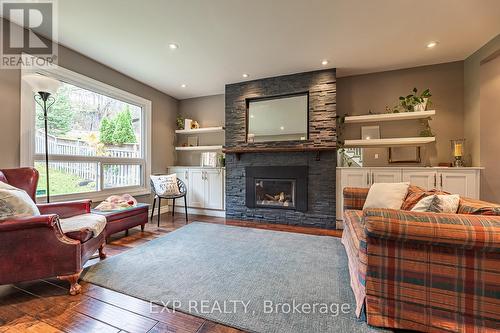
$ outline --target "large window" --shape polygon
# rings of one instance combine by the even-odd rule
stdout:
[[[50,192],[50,196],[78,197],[82,196],[95,198],[123,192],[138,194],[146,193],[148,189],[149,163],[150,102],[118,89],[62,68],[48,69],[23,69],[23,75],[34,72],[53,77],[61,81],[61,86],[54,96],[56,100],[48,112],[48,139]],[[22,82],[22,118],[21,159],[23,163],[34,165],[39,171],[41,176],[37,191],[39,197],[46,196],[45,169],[45,137],[43,109],[34,102],[34,93]]]

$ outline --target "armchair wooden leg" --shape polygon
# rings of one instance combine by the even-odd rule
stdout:
[[[82,271],[79,272],[74,274],[63,276],[59,276],[57,277],[58,279],[68,281],[70,284],[69,294],[73,296],[78,295],[81,291],[81,287],[78,283],[79,278]]]
[[[141,232],[143,232],[145,228],[145,224],[142,224],[141,227]]]
[[[99,250],[99,257],[100,259],[104,259],[108,256],[107,255],[105,251],[105,244],[103,244],[99,247],[98,252]]]

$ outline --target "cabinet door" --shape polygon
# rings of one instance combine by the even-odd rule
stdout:
[[[188,206],[195,208],[204,208],[205,184],[204,175],[203,170],[199,169],[190,169],[188,177],[189,177],[188,199]]]
[[[369,170],[364,168],[353,168],[351,169],[342,169],[341,174],[340,172],[341,178],[341,188],[342,192],[345,187],[356,187],[367,188],[371,186],[368,182],[368,174]]]
[[[223,188],[223,173],[221,169],[211,169],[205,171],[205,193],[204,197],[205,199],[204,203],[204,207],[208,209],[217,209],[222,210],[223,208],[224,193]]]
[[[450,192],[450,193],[471,198],[478,199],[479,195],[478,190],[478,186],[476,178],[476,172],[473,170],[468,171],[466,170],[445,170],[438,173],[440,188],[444,191]]]
[[[426,190],[434,189],[438,187],[437,180],[437,172],[434,170],[429,170],[407,169],[403,169],[403,182],[408,182],[412,185],[418,186]]]
[[[189,177],[188,173],[189,173],[188,169],[180,168],[176,168],[174,169],[169,169],[169,173],[175,173],[178,179],[182,180],[185,184],[189,195]],[[176,200],[176,206],[180,206],[184,207],[184,199],[182,198]]]
[[[401,182],[401,169],[397,168],[393,168],[389,169],[371,169],[370,172],[370,180],[371,184],[378,183],[394,183]]]

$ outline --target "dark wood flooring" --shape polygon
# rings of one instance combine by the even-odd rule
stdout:
[[[242,331],[180,312],[173,313],[165,311],[151,311],[150,303],[136,298],[88,283],[82,282],[82,294],[75,296],[68,296],[66,283],[55,279],[49,279],[4,286],[0,286],[0,332],[77,332],[81,333],[106,332],[205,333],[234,333]],[[106,248],[108,256],[112,256],[161,236],[184,225],[184,215],[176,214],[175,219],[168,215],[162,215],[160,227],[156,227],[156,218],[153,224],[149,223],[143,233],[138,227],[131,229],[127,237],[123,232],[112,236]],[[341,231],[246,222],[203,216],[190,216],[190,221],[224,224],[310,234],[340,237]],[[92,259],[86,265],[91,265],[100,259]]]

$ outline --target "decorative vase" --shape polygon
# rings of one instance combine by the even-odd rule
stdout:
[[[187,119],[187,117],[184,121],[184,129],[188,130],[191,129],[192,121],[192,119]]]
[[[423,98],[424,101],[421,103],[415,105],[414,107],[414,111],[425,111],[427,106],[428,98]]]

